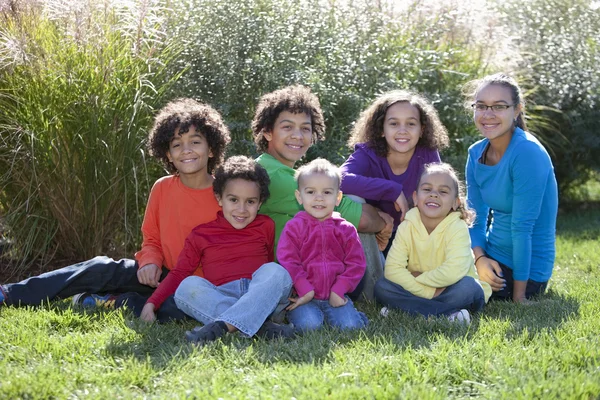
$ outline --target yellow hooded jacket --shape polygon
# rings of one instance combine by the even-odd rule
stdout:
[[[394,241],[386,259],[385,268],[385,278],[401,286],[416,296],[429,299],[433,298],[436,288],[446,287],[456,283],[465,276],[471,276],[481,285],[487,302],[492,294],[491,287],[485,282],[479,281],[474,262],[468,228],[466,224],[460,217],[460,212],[452,212],[429,234],[422,222],[418,208],[414,207],[407,213],[404,221],[399,226]],[[419,276],[415,278],[410,272],[421,272]]]

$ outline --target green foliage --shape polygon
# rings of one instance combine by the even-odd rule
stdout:
[[[513,29],[518,39],[518,47],[522,57],[520,64],[520,79],[530,90],[528,101],[534,106],[535,116],[531,121],[531,129],[549,148],[555,164],[557,177],[562,192],[586,182],[596,172],[600,170],[600,126],[597,121],[600,117],[600,81],[599,77],[600,53],[600,10],[597,3],[590,0],[533,0],[528,2],[510,1],[503,6],[506,24]]]
[[[65,3],[47,2],[45,6],[16,2],[22,7],[0,14],[0,41],[3,51],[0,55],[0,181],[0,199],[7,235],[14,239],[14,255],[25,262],[40,257],[88,258],[101,253],[133,251],[139,243],[139,230],[149,187],[153,182],[146,167],[143,142],[156,104],[160,104],[171,79],[165,74],[165,65],[175,53],[168,48],[157,47],[156,42],[164,35],[155,29],[153,14],[163,9],[122,9],[107,2],[101,9],[89,4],[90,9],[71,8]]]
[[[233,142],[230,153],[254,153],[249,127],[258,98],[265,93],[293,83],[308,84],[319,97],[325,113],[327,128],[326,140],[312,147],[306,159],[323,156],[338,164],[342,163],[351,150],[345,145],[351,126],[361,111],[381,93],[390,89],[407,88],[426,94],[436,105],[453,138],[453,148],[447,153],[461,159],[460,170],[464,165],[465,134],[475,134],[461,108],[460,85],[480,72],[482,62],[479,49],[465,38],[458,41],[457,14],[443,12],[413,16],[413,8],[395,16],[390,3],[381,2],[377,8],[370,2],[332,2],[326,4],[319,0],[283,1],[265,1],[245,0],[226,2],[215,0],[188,0],[175,7],[183,17],[175,19],[174,33],[185,48],[180,63],[190,68],[173,90],[178,95],[195,96],[218,106],[222,111],[232,130]]]
[[[367,313],[371,324],[360,332],[341,332],[328,328],[286,341],[254,340],[230,334],[223,341],[198,348],[183,342],[184,330],[193,328],[194,322],[146,325],[124,310],[73,310],[67,300],[33,308],[0,307],[0,398],[162,398],[359,399],[440,399],[468,397],[490,399],[591,399],[600,397],[600,280],[600,254],[596,251],[600,225],[600,212],[560,215],[557,227],[557,260],[549,291],[530,306],[499,302],[488,304],[469,327],[454,325],[443,318],[416,318],[394,310],[386,318],[381,317],[375,304],[358,303],[358,308]]]

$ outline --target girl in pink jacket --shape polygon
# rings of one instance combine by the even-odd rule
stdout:
[[[366,265],[364,254],[356,229],[333,210],[341,202],[342,194],[339,188],[341,180],[340,171],[325,159],[317,159],[297,170],[296,177],[298,188],[295,193],[298,202],[305,208],[285,225],[278,244],[277,253],[279,263],[287,269],[291,276],[298,297],[289,298],[292,303],[287,309],[289,321],[300,331],[304,332],[320,328],[325,323],[341,329],[358,329],[366,326],[368,321],[364,313],[358,311],[346,294],[353,291],[360,281],[365,271]]]

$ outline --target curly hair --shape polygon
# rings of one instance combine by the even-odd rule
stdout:
[[[442,149],[448,147],[449,142],[447,130],[441,122],[437,112],[431,103],[424,97],[413,92],[402,90],[395,90],[383,94],[374,101],[360,116],[351,132],[348,142],[348,146],[352,148],[359,143],[365,143],[374,150],[376,154],[382,157],[386,157],[389,153],[389,148],[385,138],[382,136],[385,118],[387,111],[392,105],[402,102],[406,102],[417,108],[419,112],[423,133],[419,139],[417,145],[431,149]]]
[[[454,183],[454,187],[457,194],[457,197],[460,201],[459,205],[456,211],[460,213],[460,218],[464,220],[467,226],[471,226],[475,218],[475,212],[468,207],[465,197],[465,188],[463,182],[458,178],[458,174],[450,164],[444,163],[430,163],[425,165],[422,173],[420,176],[416,187],[419,187],[422,177],[429,174],[439,173],[448,175]]]
[[[208,143],[208,147],[213,156],[208,159],[207,172],[212,173],[217,166],[222,163],[226,146],[230,141],[229,129],[225,125],[219,112],[212,107],[208,105],[189,98],[181,98],[170,102],[159,111],[155,118],[154,123],[148,137],[148,148],[151,155],[162,162],[169,172],[175,174],[177,170],[167,157],[170,144],[176,132],[181,135],[189,131],[190,126],[194,126],[196,130],[204,135]]]
[[[283,111],[287,111],[295,114],[300,113],[305,113],[310,115],[313,135],[312,138],[313,143],[324,138],[325,124],[322,110],[317,96],[311,92],[309,87],[298,85],[286,87],[267,94],[263,95],[258,104],[252,123],[252,131],[258,151],[261,152],[267,152],[268,146],[268,142],[262,133],[273,131],[276,120]]]
[[[247,181],[254,182],[258,184],[260,195],[260,202],[264,203],[270,196],[269,188],[270,180],[267,170],[251,158],[244,156],[232,156],[225,161],[222,165],[218,167],[214,175],[213,188],[214,193],[217,198],[221,198],[223,194],[225,187],[230,180],[237,179],[243,179]]]
[[[504,73],[497,73],[492,75],[488,75],[481,79],[473,80],[466,83],[463,87],[463,94],[465,98],[464,106],[470,113],[472,110],[473,102],[477,96],[478,92],[485,86],[490,85],[497,85],[508,88],[511,93],[512,101],[514,105],[521,105],[521,111],[515,121],[515,125],[523,130],[527,130],[525,119],[525,103],[521,89],[515,79]]]
[[[295,175],[295,179],[300,188],[301,180],[302,178],[308,175],[315,174],[321,174],[333,179],[336,183],[338,191],[342,180],[340,169],[327,160],[322,158],[318,158],[302,166],[296,170]]]

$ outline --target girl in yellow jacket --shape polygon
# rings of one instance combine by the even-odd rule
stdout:
[[[462,197],[462,185],[452,167],[444,163],[427,164],[413,194],[414,207],[406,215],[404,222],[399,225],[394,241],[386,259],[384,277],[378,281],[375,287],[375,295],[378,301],[385,305],[381,314],[386,315],[389,307],[399,309],[415,315],[446,315],[452,321],[470,323],[470,313],[481,311],[491,294],[491,287],[485,282],[479,281],[474,264],[468,228],[473,218],[473,213],[467,209]]]

